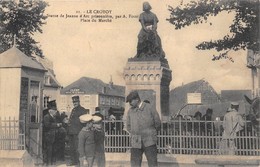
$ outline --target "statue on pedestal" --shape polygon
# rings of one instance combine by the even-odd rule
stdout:
[[[143,10],[144,12],[140,14],[139,18],[142,28],[139,33],[138,37],[137,54],[135,57],[136,58],[146,59],[147,58],[158,58],[162,59],[166,56],[162,48],[160,36],[157,33],[157,24],[159,20],[158,20],[157,16],[153,13],[151,11],[152,8],[148,2],[144,2],[143,5]]]

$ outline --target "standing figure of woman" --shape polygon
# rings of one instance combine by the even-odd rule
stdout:
[[[158,34],[157,33],[157,24],[159,20],[158,20],[157,16],[153,13],[151,11],[152,8],[148,2],[144,2],[143,5],[143,10],[144,12],[140,14],[139,18],[142,28],[139,33],[138,37],[137,54],[136,56],[137,58],[156,57],[164,58],[165,55],[161,45],[161,40]]]

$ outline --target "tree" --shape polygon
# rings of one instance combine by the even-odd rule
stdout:
[[[27,55],[31,56],[34,54],[43,57],[42,50],[37,46],[37,42],[33,39],[33,35],[36,31],[42,33],[41,25],[45,24],[44,21],[47,17],[43,15],[47,3],[42,0],[33,1],[31,0],[21,0],[16,3],[15,1],[6,0],[0,2],[0,38],[1,39],[0,44],[0,53],[5,51],[14,45],[14,41],[17,48],[18,48]]]
[[[228,56],[228,51],[232,50],[236,51],[242,49],[250,49],[258,53],[260,46],[259,20],[260,12],[260,6],[259,0],[199,0],[197,1],[192,1],[187,4],[181,4],[175,8],[169,6],[170,15],[169,22],[175,26],[175,29],[181,29],[192,24],[198,24],[206,22],[210,16],[216,16],[220,13],[225,11],[228,13],[234,12],[235,16],[233,22],[230,26],[230,34],[225,35],[222,39],[217,40],[205,41],[196,46],[197,49],[202,50],[207,50],[214,49],[219,52],[219,55],[213,55],[213,60],[218,60],[223,58],[227,58],[233,62],[232,58]],[[209,24],[212,25],[212,23]]]

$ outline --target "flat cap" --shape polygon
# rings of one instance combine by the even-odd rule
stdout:
[[[83,114],[85,115],[81,115],[79,118],[81,123],[85,123],[89,122],[93,120],[93,116],[90,114]]]
[[[139,95],[137,91],[131,91],[127,97],[126,98],[126,103],[130,102],[134,99],[140,99]]]

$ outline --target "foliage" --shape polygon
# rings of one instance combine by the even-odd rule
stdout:
[[[47,17],[43,15],[47,3],[42,0],[33,1],[31,0],[21,0],[17,2],[13,1],[6,0],[0,2],[0,36],[1,39],[0,44],[0,53],[1,53],[12,47],[15,40],[16,42],[15,46],[27,55],[31,56],[34,54],[43,57],[42,50],[37,46],[37,42],[32,37],[35,32],[43,33],[41,27],[44,23],[45,25],[44,21]]]
[[[259,0],[199,0],[197,1],[193,1],[187,4],[181,4],[175,8],[169,6],[170,15],[169,22],[175,26],[175,29],[180,29],[191,25],[192,24],[198,24],[202,23],[207,22],[210,16],[216,16],[220,13],[224,11],[228,13],[234,12],[235,16],[233,22],[230,26],[230,34],[225,35],[222,39],[216,40],[204,41],[195,47],[200,50],[205,50],[214,49],[219,52],[218,56],[213,55],[213,60],[218,60],[222,58],[228,58],[233,62],[232,58],[228,57],[227,54],[230,50],[250,49],[254,51],[259,51],[260,44],[259,29],[259,24],[260,6]],[[212,23],[209,24],[212,25]]]

